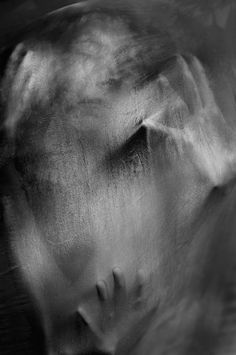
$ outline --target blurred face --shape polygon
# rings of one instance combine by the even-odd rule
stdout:
[[[82,354],[90,348],[89,334],[78,320],[75,312],[81,305],[95,313],[99,312],[94,286],[98,279],[109,279],[112,268],[122,266],[129,289],[133,283],[135,274],[141,266],[148,278],[147,309],[160,302],[160,312],[179,303],[183,297],[191,297],[202,291],[201,276],[206,260],[208,247],[212,241],[209,230],[200,212],[212,187],[212,182],[195,154],[191,134],[193,130],[191,121],[197,98],[192,87],[181,94],[181,87],[186,88],[190,84],[184,79],[185,69],[182,61],[174,60],[173,64],[162,76],[142,85],[135,85],[135,70],[130,78],[127,74],[120,81],[114,67],[114,49],[109,37],[102,37],[107,51],[97,53],[88,40],[82,42],[80,50],[89,53],[87,60],[73,53],[67,56],[51,53],[45,58],[40,51],[26,53],[17,81],[21,80],[25,70],[31,77],[25,95],[24,118],[18,122],[15,131],[15,163],[9,169],[14,188],[12,195],[6,202],[6,217],[12,228],[14,250],[24,278],[30,289],[39,309],[49,349],[56,354]],[[171,135],[171,129],[186,133],[185,140],[178,141],[177,135]],[[183,80],[176,91],[175,83],[178,78]],[[198,220],[202,221],[200,229],[197,224]],[[52,100],[50,89],[55,93]],[[169,131],[162,128],[169,127]]]

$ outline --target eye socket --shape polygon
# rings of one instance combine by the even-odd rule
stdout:
[[[129,176],[133,176],[145,172],[148,165],[148,152],[147,135],[147,131],[146,127],[141,125],[139,129],[135,133],[135,134],[126,141],[123,145],[106,157],[105,161],[107,166],[116,174],[124,174],[126,171]]]
[[[128,140],[123,148],[123,151],[125,155],[127,163],[138,163],[137,158],[138,160],[143,158],[147,149],[147,130],[145,126],[141,126],[137,132]]]

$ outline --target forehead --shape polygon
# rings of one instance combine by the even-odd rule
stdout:
[[[14,101],[14,112],[9,112],[7,122],[11,125],[18,120],[22,113],[35,103],[42,105],[52,106],[58,96],[63,99],[63,105],[71,106],[83,99],[101,99],[109,93],[125,86],[129,89],[145,81],[148,76],[153,75],[153,66],[171,56],[174,52],[174,46],[170,42],[167,35],[158,30],[156,34],[158,41],[153,41],[151,36],[134,27],[124,14],[122,16],[105,14],[98,11],[64,19],[50,19],[44,22],[30,34],[26,35],[22,44],[17,47],[12,56],[3,85],[9,95],[8,102]],[[59,100],[55,104],[60,107]]]

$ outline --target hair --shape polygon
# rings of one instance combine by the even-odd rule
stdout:
[[[176,53],[175,44],[161,20],[160,15],[158,30],[153,23],[143,25],[139,18],[140,14],[134,12],[131,6],[122,7],[118,1],[116,10],[109,8],[104,1],[104,8],[96,6],[92,9],[83,9],[79,6],[79,11],[58,11],[37,21],[22,32],[9,47],[5,48],[1,55],[0,71],[1,79],[0,86],[1,90],[0,95],[1,114],[0,123],[1,129],[6,128],[10,135],[14,135],[17,124],[22,117],[27,116],[27,110],[30,111],[31,107],[36,104],[45,105],[53,102],[58,94],[58,86],[64,94],[66,90],[66,75],[75,61],[79,62],[78,71],[73,75],[81,75],[81,87],[83,83],[83,75],[86,75],[87,63],[101,58],[105,61],[103,67],[105,84],[114,87],[128,80],[134,80],[138,86],[156,75],[164,63]],[[67,100],[71,100],[71,92]]]

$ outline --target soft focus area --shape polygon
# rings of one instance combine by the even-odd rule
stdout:
[[[60,0],[0,0],[0,355],[236,355],[236,55],[236,0],[96,0],[86,1]]]

